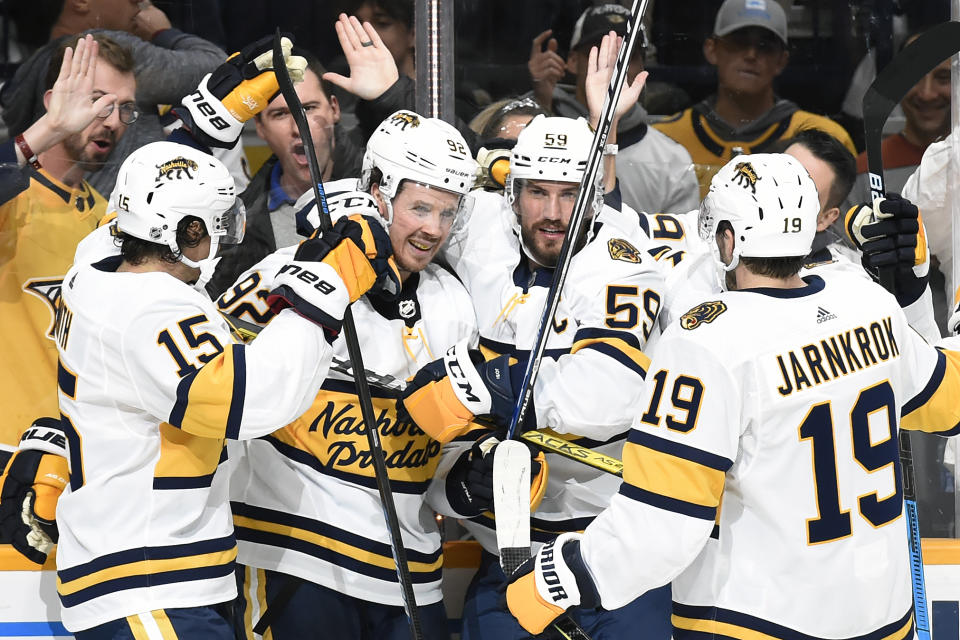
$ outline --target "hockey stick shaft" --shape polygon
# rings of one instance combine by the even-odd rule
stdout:
[[[904,506],[906,513],[906,522],[908,529],[908,541],[914,604],[914,616],[918,640],[930,640],[930,623],[925,588],[919,519],[916,498],[916,485],[911,444],[909,432],[900,429],[899,436],[900,458],[903,483]]]
[[[555,315],[560,301],[560,296],[570,265],[576,243],[581,231],[603,157],[603,151],[612,123],[616,107],[626,75],[628,63],[640,28],[640,23],[650,0],[634,0],[623,43],[618,54],[614,73],[611,80],[593,139],[589,158],[560,252],[534,344],[527,362],[521,386],[521,394],[507,430],[507,437],[511,439],[516,436],[518,425],[522,424],[530,405],[534,386]]]
[[[863,120],[871,202],[885,196],[885,186],[882,153],[882,134],[884,125],[893,109],[900,103],[910,89],[942,61],[957,53],[960,48],[960,22],[949,21],[927,30],[896,56],[879,73],[864,95],[863,100]],[[894,290],[894,267],[884,267],[879,270],[880,283],[890,291]]]
[[[391,547],[412,640],[422,640],[423,633],[400,527],[381,444],[369,386],[364,376],[356,376],[355,383],[374,470],[375,478],[390,539]],[[306,154],[316,200],[320,215],[320,229],[326,231],[332,226],[318,162],[309,127],[303,107],[295,90],[283,59],[280,32],[277,28],[274,39],[273,64],[281,92],[296,123]],[[362,355],[351,308],[347,306],[344,313],[342,329],[351,365],[354,371],[364,371]]]

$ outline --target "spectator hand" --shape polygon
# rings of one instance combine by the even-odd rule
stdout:
[[[94,100],[90,100],[94,87],[94,79],[98,58],[98,44],[92,36],[88,35],[77,42],[75,52],[68,47],[65,51],[59,74],[51,92],[45,117],[48,124],[55,134],[62,137],[82,131],[92,122],[103,109],[116,102],[117,98],[115,94],[106,94]],[[39,152],[41,144],[33,145],[34,151]]]
[[[156,34],[164,30],[171,28],[172,24],[166,14],[147,0],[139,3],[140,10],[134,18],[134,24],[132,33],[147,42],[151,42]]]
[[[585,88],[589,112],[589,122],[592,127],[597,128],[608,88],[615,69],[618,53],[624,40],[612,31],[603,37],[599,49],[592,46],[589,57]],[[649,74],[645,71],[638,74],[631,83],[625,81],[614,112],[614,121],[617,121],[636,104]]]
[[[197,90],[183,99],[183,107],[177,111],[196,138],[210,147],[232,148],[241,133],[243,124],[267,106],[279,94],[279,86],[272,65],[272,50],[273,36],[261,39],[229,57],[227,61],[201,80]],[[285,63],[293,84],[302,81],[307,62],[303,57],[291,55],[292,41],[285,37],[281,41]]]
[[[565,60],[557,53],[558,41],[554,38],[546,39],[552,34],[552,30],[548,29],[534,38],[528,63],[528,69],[532,80],[534,96],[538,103],[549,111],[552,106],[554,89],[565,73]],[[546,40],[546,49],[543,48]]]
[[[370,23],[361,24],[356,17],[340,14],[335,26],[339,41],[350,69],[350,76],[346,77],[340,74],[329,72],[322,74],[324,79],[365,100],[372,100],[378,98],[398,80],[399,74],[394,58]]]
[[[861,264],[879,282],[879,270],[885,268],[892,269],[894,274],[892,293],[896,296],[901,307],[907,306],[921,296],[926,287],[929,275],[929,256],[923,223],[918,208],[909,201],[896,194],[889,194],[884,198],[875,199],[872,207],[865,203],[854,206],[847,213],[845,219],[845,229],[850,239],[862,253]]]

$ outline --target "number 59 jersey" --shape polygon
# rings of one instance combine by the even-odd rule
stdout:
[[[897,427],[952,433],[960,421],[956,400],[960,382],[960,354],[933,349],[907,323],[893,296],[856,275],[834,273],[826,280],[808,275],[805,288],[729,291],[703,301],[667,328],[652,358],[645,403],[624,448],[624,482],[609,509],[588,528],[581,548],[607,609],[621,606],[645,590],[672,581],[674,638],[684,640],[711,634],[735,638],[822,638],[903,639],[912,635],[912,602]]]

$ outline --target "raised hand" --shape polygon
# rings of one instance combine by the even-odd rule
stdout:
[[[83,130],[92,122],[103,109],[115,103],[118,98],[113,94],[105,94],[92,100],[95,74],[98,58],[98,44],[90,34],[78,41],[75,52],[69,47],[65,50],[59,74],[52,88],[46,114],[47,122],[53,131],[63,137]]]
[[[558,43],[555,38],[548,38],[552,33],[551,28],[541,33],[533,39],[528,66],[533,86],[534,97],[540,105],[549,110],[552,106],[553,92],[557,84],[563,77],[565,73],[565,60],[557,53]],[[543,48],[546,40],[546,49]]]
[[[623,43],[623,38],[616,35],[616,31],[611,31],[601,39],[600,48],[592,47],[589,56],[585,89],[590,116],[590,125],[595,128],[598,124],[607,90],[615,69],[618,53]],[[614,112],[614,121],[617,121],[636,104],[649,74],[645,71],[638,74],[632,82],[625,82]]]
[[[324,73],[323,78],[328,81],[365,100],[371,100],[380,96],[399,79],[399,73],[394,58],[370,23],[366,22],[362,24],[356,17],[341,13],[335,25],[336,32],[350,69],[350,77],[332,72]]]

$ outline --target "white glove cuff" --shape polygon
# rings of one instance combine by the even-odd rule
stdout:
[[[221,142],[231,143],[237,140],[242,132],[243,124],[226,109],[221,100],[212,95],[208,88],[208,83],[212,74],[208,73],[200,82],[197,90],[182,99],[183,106],[187,109],[193,118],[194,124],[198,127],[207,135]]]
[[[22,433],[18,448],[20,451],[35,450],[60,456],[69,460],[69,444],[65,434],[61,429],[35,424]]]
[[[453,346],[449,348],[444,356],[444,364],[454,392],[461,403],[474,415],[482,415],[490,413],[492,406],[492,398],[471,359],[467,340],[463,339]]]
[[[342,321],[345,310],[350,301],[347,289],[340,276],[332,266],[323,262],[290,261],[282,266],[273,281],[274,288],[286,285],[303,301],[335,319]]]
[[[544,601],[563,609],[579,605],[581,601],[581,597],[573,571],[567,566],[562,554],[563,545],[567,542],[581,539],[582,534],[576,533],[564,533],[542,547],[537,554],[535,564],[535,584],[539,595]]]

